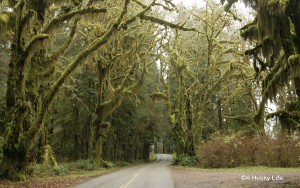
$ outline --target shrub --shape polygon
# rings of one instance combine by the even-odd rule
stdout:
[[[64,175],[68,175],[69,173],[68,167],[67,169],[65,166],[56,166],[52,168],[53,175],[60,176]]]
[[[123,167],[131,165],[129,164],[131,163],[124,161],[119,161],[118,163],[117,161],[115,165],[119,167]]]
[[[252,138],[247,136],[235,135],[229,136],[217,136],[208,142],[201,145],[198,150],[197,155],[198,161],[198,165],[202,167],[209,168],[227,168],[241,166],[261,166],[284,167],[296,167],[300,166],[299,155],[300,157],[300,148],[295,140],[291,138],[285,137],[279,137],[275,139],[267,136],[261,136]]]
[[[186,166],[195,166],[197,162],[197,158],[194,156],[183,155],[176,157],[176,158],[174,162],[175,165]]]
[[[95,170],[96,168],[96,166],[92,161],[88,160],[79,160],[76,162],[77,166],[78,169],[87,170]]]
[[[37,174],[41,174],[42,172],[42,165],[38,164],[31,164],[31,166],[30,164],[26,170],[27,175],[32,176],[36,175]]]
[[[106,168],[112,168],[116,166],[113,162],[108,161],[104,161],[103,167],[104,166]]]

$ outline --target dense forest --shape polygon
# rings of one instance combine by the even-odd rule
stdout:
[[[290,144],[299,142],[300,122],[300,0],[246,0],[240,1],[247,7],[248,15],[238,11],[237,0],[205,0],[205,6],[186,7],[182,5],[176,5],[170,0],[0,0],[0,177],[21,180],[26,179],[28,166],[34,162],[54,166],[58,163],[89,159],[97,166],[103,166],[109,161],[125,161],[148,160],[150,152],[165,153],[176,153],[178,158],[185,156],[202,158],[211,157],[208,153],[199,156],[199,147],[204,151],[217,146],[210,142],[213,138],[229,138],[233,135],[243,135],[249,138],[266,137],[275,140],[284,136],[288,138]],[[206,163],[205,167],[221,167]],[[291,151],[300,154],[299,147]]]

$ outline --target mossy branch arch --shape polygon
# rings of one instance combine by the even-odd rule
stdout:
[[[7,6],[13,8],[13,13],[10,19],[16,23],[11,28],[14,37],[12,38],[11,50],[12,57],[10,62],[6,96],[7,105],[5,121],[5,131],[0,134],[4,139],[3,150],[5,155],[1,159],[1,176],[19,180],[24,180],[26,177],[26,168],[28,164],[28,155],[35,147],[42,133],[47,127],[44,121],[50,107],[53,103],[60,89],[73,72],[92,54],[107,43],[118,31],[126,30],[129,25],[140,19],[161,25],[177,29],[186,30],[194,30],[185,27],[179,24],[175,24],[146,14],[155,6],[164,6],[161,4],[157,4],[155,0],[148,5],[138,1],[123,0],[123,5],[119,10],[114,20],[109,20],[106,28],[98,37],[93,39],[85,48],[78,53],[58,77],[56,71],[57,64],[68,51],[70,47],[74,42],[74,36],[78,35],[78,25],[81,24],[81,20],[90,14],[104,15],[109,13],[110,7],[100,6],[106,4],[101,2],[89,1],[85,3],[69,4],[63,1],[43,1],[38,3],[33,0],[19,0],[16,4],[11,3]],[[109,108],[106,114],[96,110],[95,116],[101,116],[100,126],[105,122],[105,117],[114,111],[121,103],[124,95],[132,93],[142,83],[142,79],[131,85],[125,86],[127,77],[125,77],[122,86],[115,90],[115,99],[108,101],[104,101],[98,100],[99,108]],[[51,51],[51,40],[53,40],[55,32],[61,29],[58,24],[68,27],[69,23],[69,33],[65,40],[57,50]],[[96,150],[100,148],[96,158],[97,163],[100,165],[101,149],[101,133],[94,146]],[[132,6],[136,6],[141,10],[134,15],[129,15],[128,10]],[[50,148],[46,144],[45,151],[47,154],[52,153]],[[146,64],[141,72],[141,78],[146,72]],[[104,134],[108,130],[109,126],[104,129],[100,129]],[[61,4],[67,5],[68,9],[67,11],[64,5],[60,7]],[[33,82],[35,79],[41,79],[42,81]],[[168,3],[164,7],[171,6]],[[29,71],[33,71],[33,73],[29,75]],[[101,91],[99,95],[101,99]]]

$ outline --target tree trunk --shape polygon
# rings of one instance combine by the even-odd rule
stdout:
[[[194,138],[192,116],[192,112],[190,100],[190,97],[187,93],[186,98],[186,115],[187,133],[187,140],[186,149],[185,153],[190,156],[195,156],[196,154],[194,144]]]
[[[26,149],[23,147],[19,147],[17,148],[13,145],[7,146],[10,144],[6,144],[6,147],[4,147],[3,152],[4,152],[3,159],[0,165],[1,177],[8,178],[12,180],[20,181],[24,181],[26,178],[26,169],[28,162]]]
[[[224,129],[223,131],[223,125],[222,110],[222,106],[221,102],[222,104],[221,100],[223,99],[219,98],[218,97],[217,104],[218,114],[219,128],[222,133],[223,133]]]
[[[145,161],[149,161],[150,149],[150,144],[148,143],[144,143],[143,150],[143,160]]]

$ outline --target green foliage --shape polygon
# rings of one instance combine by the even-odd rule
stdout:
[[[182,156],[177,156],[175,159],[174,163],[172,164],[183,166],[196,166],[197,162],[197,158],[195,156],[181,155]]]
[[[96,165],[90,160],[85,160],[81,159],[81,160],[76,161],[76,164],[78,169],[87,170],[94,170],[96,169]]]
[[[115,161],[115,166],[122,167],[130,166],[131,164],[131,163],[124,161],[117,161],[116,163]]]
[[[114,163],[110,161],[105,161],[103,165],[105,168],[112,168],[116,166],[115,163]]]
[[[53,174],[54,175],[59,176],[68,175],[70,173],[68,168],[66,166],[62,165],[58,165],[58,166],[52,168],[51,170]]]

